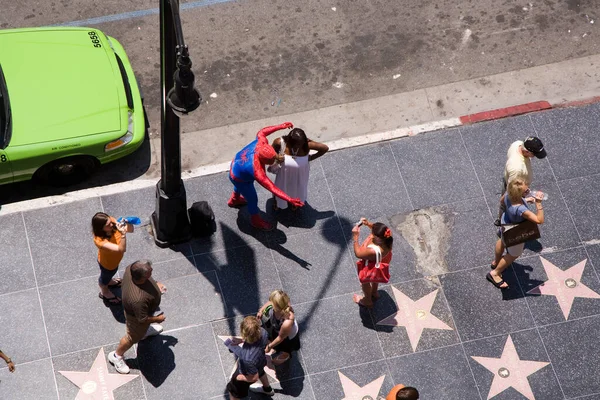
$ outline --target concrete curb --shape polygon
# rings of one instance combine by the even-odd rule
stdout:
[[[372,133],[360,136],[344,138],[326,142],[332,151],[339,150],[406,137],[453,127],[466,125],[551,109],[574,107],[600,102],[600,95],[588,99],[563,102],[552,105],[547,101],[538,101],[466,115],[459,117],[440,120],[383,132]],[[0,209],[0,216],[20,212],[64,204],[96,197],[105,196],[155,186],[159,179],[147,179],[116,183],[100,187],[90,188],[59,195],[45,197],[4,205]],[[229,171],[229,162],[211,165],[204,166],[182,173],[183,180]]]

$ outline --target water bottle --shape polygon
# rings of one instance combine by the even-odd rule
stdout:
[[[529,196],[533,197],[537,199],[540,194],[541,194],[541,200],[544,201],[548,199],[548,197],[547,193],[536,190],[530,190],[529,195]]]
[[[116,220],[120,223],[124,222],[128,223],[132,225],[139,225],[141,224],[141,220],[139,217],[135,216],[129,216],[125,217],[120,217]]]

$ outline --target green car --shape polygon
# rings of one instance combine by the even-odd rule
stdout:
[[[0,185],[34,178],[53,185],[67,185],[81,181],[97,167],[130,154],[140,147],[144,140],[147,127],[141,94],[128,58],[121,44],[97,29],[82,28],[50,27],[0,30]]]

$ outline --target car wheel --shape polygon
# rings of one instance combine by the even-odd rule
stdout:
[[[97,166],[97,162],[94,157],[77,156],[75,157],[68,157],[56,160],[45,165],[36,171],[34,178],[42,183],[53,186],[60,186],[62,187],[76,184],[81,182],[88,178],[93,172]]]

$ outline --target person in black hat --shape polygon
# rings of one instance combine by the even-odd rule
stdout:
[[[519,178],[523,179],[529,187],[533,176],[531,166],[531,159],[534,158],[542,159],[546,157],[547,153],[541,140],[537,137],[533,136],[529,136],[523,141],[516,141],[512,143],[507,152],[507,160],[505,166],[504,172],[502,193],[505,193],[508,184],[512,179]],[[501,198],[499,207],[498,216],[494,223],[496,226],[500,226],[500,219],[505,210],[503,198]]]

